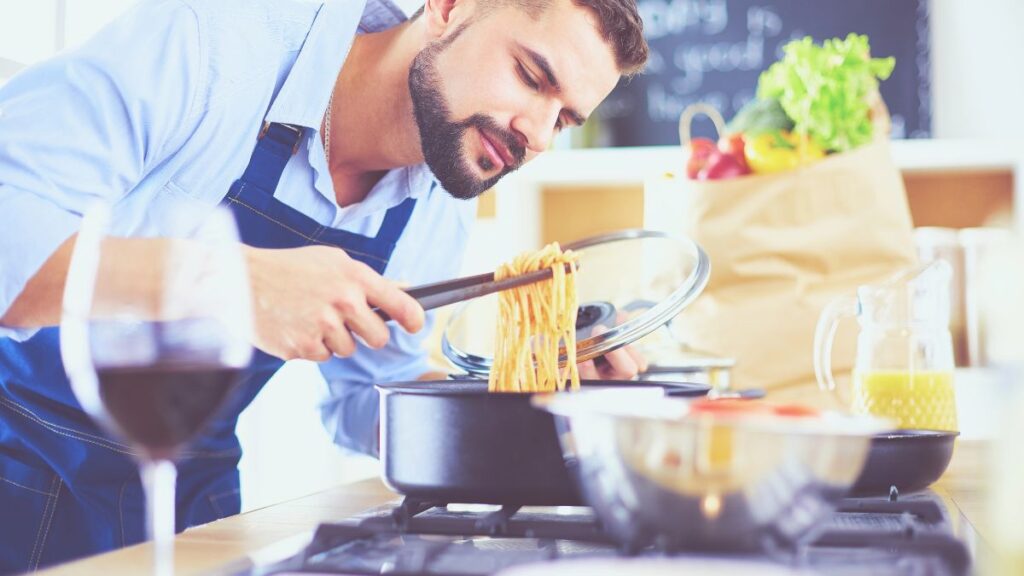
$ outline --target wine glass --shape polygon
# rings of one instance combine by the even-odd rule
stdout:
[[[83,409],[107,431],[132,446],[140,471],[146,498],[148,536],[153,542],[154,574],[172,574],[176,475],[175,458],[222,406],[252,355],[251,340],[252,323],[248,279],[237,230],[230,212],[220,207],[203,216],[185,212],[161,214],[162,222],[189,233],[174,236],[124,238],[111,223],[111,206],[102,204],[87,211],[77,238],[65,287],[61,325],[61,354],[73,390]]]

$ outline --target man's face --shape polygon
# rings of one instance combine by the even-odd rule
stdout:
[[[561,130],[582,123],[615,86],[620,76],[611,47],[601,38],[595,16],[567,0],[556,0],[535,19],[516,7],[500,7],[485,16],[456,26],[419,53],[410,68],[409,83],[425,161],[447,191],[457,198],[473,198],[493,186],[498,180],[547,148],[552,138]]]

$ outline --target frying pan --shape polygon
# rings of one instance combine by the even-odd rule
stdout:
[[[563,458],[554,416],[531,405],[532,393],[488,393],[486,380],[466,378],[462,379],[382,384],[377,386],[381,394],[381,456],[384,482],[393,490],[420,501],[442,503],[475,503],[509,505],[584,505],[570,466]],[[707,395],[709,387],[697,384],[603,380],[581,381],[582,388],[634,387],[638,394],[664,393],[669,396],[693,397]]]
[[[955,432],[924,430],[899,430],[877,435],[873,439],[868,459],[851,491],[852,496],[888,495],[893,485],[901,494],[924,489],[940,478],[948,466],[953,454],[955,440],[959,433]]]

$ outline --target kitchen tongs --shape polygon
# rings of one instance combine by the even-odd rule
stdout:
[[[546,268],[540,270],[500,280],[495,280],[493,272],[413,287],[405,290],[411,296],[416,299],[425,310],[441,307],[450,304],[472,299],[496,292],[505,290],[541,281],[552,277],[552,268]],[[391,320],[390,316],[384,311],[376,307],[372,310],[385,321]],[[566,271],[570,272],[572,264],[565,263]]]

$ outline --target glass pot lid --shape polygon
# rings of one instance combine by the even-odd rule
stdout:
[[[626,230],[588,238],[562,246],[579,254],[577,277],[579,304],[577,323],[577,358],[579,362],[592,359],[642,338],[674,318],[704,290],[710,273],[710,262],[701,247],[687,237],[649,230]],[[498,296],[493,294],[463,303],[451,316],[442,338],[442,348],[445,355],[456,367],[476,375],[487,375],[492,365],[498,315]],[[563,352],[559,362],[567,361]]]

